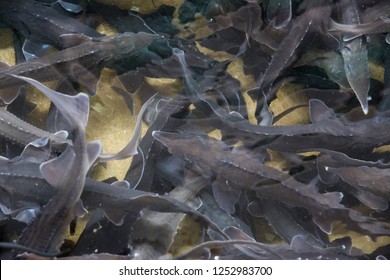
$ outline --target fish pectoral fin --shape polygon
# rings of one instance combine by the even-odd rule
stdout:
[[[241,192],[242,191],[238,189],[234,189],[230,187],[228,181],[223,179],[217,179],[217,180],[213,182],[212,187],[213,193],[216,201],[220,208],[230,214],[234,214],[235,212],[235,205],[237,202],[239,198]]]
[[[72,47],[91,41],[91,37],[81,34],[73,34],[69,33],[71,34],[63,34],[58,37],[58,39],[60,42],[60,44],[64,49]]]
[[[105,215],[109,221],[116,225],[116,226],[120,226],[123,224],[125,216],[127,215],[127,213],[122,211],[116,210],[105,210]]]
[[[67,139],[67,138],[69,134],[68,132],[64,130],[61,130],[56,132],[55,131],[54,135],[60,138],[63,138],[64,140]]]
[[[379,211],[385,211],[388,207],[388,199],[384,197],[381,197],[371,193],[367,191],[360,190],[356,192],[355,196],[364,204],[372,209]]]
[[[228,235],[231,240],[241,240],[252,241],[256,242],[254,238],[251,236],[250,236],[241,229],[234,226],[228,226],[222,231]]]
[[[127,215],[127,213],[123,211],[117,210],[108,209],[104,209],[105,217],[106,215],[107,219],[115,225],[117,226],[121,226],[123,224],[125,216]],[[130,185],[128,181],[124,180],[120,180],[122,181],[116,181],[111,184],[114,187],[119,188],[130,189]]]
[[[0,60],[0,70],[4,70],[11,67],[11,65],[7,64],[8,63],[2,62]]]
[[[36,140],[28,144],[24,149],[20,157],[24,160],[31,162],[42,163],[48,160],[51,152],[50,149],[50,145],[49,140],[47,137],[43,137]]]
[[[122,181],[116,181],[111,184],[111,185],[115,187],[119,187],[127,189],[130,189],[130,185],[128,181],[124,180],[120,180]]]
[[[62,154],[58,157],[54,159],[45,162],[41,164],[39,168],[42,175],[47,182],[54,187],[66,187],[68,186],[63,186],[62,181],[67,180],[66,178],[72,174],[68,174],[72,169],[72,168],[75,163],[76,159],[76,155],[72,147],[68,146]]]
[[[325,193],[321,195],[326,198],[329,202],[330,203],[341,203],[342,199],[344,196],[342,192],[327,192],[329,193]]]
[[[69,71],[70,77],[70,78],[78,83],[85,88],[86,92],[92,96],[96,95],[98,80],[99,82],[99,73],[95,73],[85,68],[81,65],[78,63],[73,63],[70,67]]]
[[[93,141],[87,144],[87,146],[88,168],[92,166],[96,161],[99,155],[101,154],[102,146],[100,141]]]
[[[261,204],[260,200],[254,200],[248,204],[247,209],[252,216],[257,217],[265,217],[264,209],[262,204]]]
[[[36,217],[40,210],[40,208],[38,204],[36,208],[34,208],[26,209],[22,210],[15,215],[15,217],[13,217],[13,219],[26,224],[30,224]]]
[[[20,86],[11,86],[13,87],[1,88],[0,91],[0,97],[3,101],[5,104],[9,104],[13,102],[19,94]]]
[[[78,217],[82,217],[89,212],[88,211],[88,210],[84,208],[82,201],[79,199],[76,203],[74,209],[74,215]]]
[[[313,124],[319,123],[325,120],[332,119],[336,118],[334,111],[326,106],[325,103],[317,99],[311,99],[309,103],[310,113],[310,118]]]
[[[328,234],[331,234],[333,229],[332,221],[323,217],[320,215],[315,215],[313,218],[314,223],[324,232]]]
[[[24,57],[26,61],[31,61],[35,59],[43,56],[47,54],[48,52],[54,50],[52,49],[54,48],[47,44],[43,44],[40,42],[34,40],[28,39],[27,38],[23,44],[22,49],[22,50]]]
[[[81,12],[83,10],[81,6],[76,4],[60,0],[59,3],[62,7],[64,9],[69,12],[77,14]]]
[[[306,251],[308,252],[313,251],[313,246],[310,245],[307,240],[303,235],[297,235],[293,237],[290,244],[290,248],[297,251]]]

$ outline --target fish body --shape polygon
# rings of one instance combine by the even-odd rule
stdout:
[[[0,162],[0,189],[2,193],[2,199],[1,203],[12,211],[24,211],[23,202],[31,202],[40,205],[47,205],[56,192],[55,188],[47,182],[40,171],[40,163],[35,161],[21,160],[16,161],[4,160]],[[99,208],[104,210],[110,216],[110,210],[121,210],[125,213],[140,211],[144,206],[140,203],[134,202],[134,198],[145,196],[156,196],[152,193],[131,189],[126,181],[118,181],[111,184],[94,180],[88,177],[86,177],[81,198],[86,209],[91,210]]]
[[[288,174],[263,164],[251,157],[248,153],[243,150],[233,150],[227,145],[221,141],[204,136],[156,131],[152,135],[167,147],[170,153],[196,165],[202,170],[202,175],[208,178],[213,178],[218,177],[226,182],[226,184],[234,188],[245,190],[255,190],[259,196],[273,198],[278,200],[291,207],[303,207],[307,209],[312,213],[314,222],[325,232],[330,233],[332,230],[332,224],[334,219],[341,220],[351,227],[364,233],[372,235],[389,234],[390,230],[389,226],[384,223],[363,215],[351,209],[345,208],[340,202],[343,196],[342,193],[336,192],[323,194],[315,192],[311,187],[296,180]],[[273,184],[258,184],[263,178],[267,178],[276,183]]]
[[[155,39],[159,37],[158,35],[145,33],[125,33],[116,35],[99,38],[89,38],[85,43],[27,62],[3,69],[0,73],[0,96],[4,102],[9,103],[16,99],[17,93],[11,94],[3,90],[11,87],[24,85],[26,82],[11,76],[14,75],[28,77],[39,81],[44,82],[67,77],[78,82],[86,88],[90,94],[95,94],[97,78],[93,73],[95,69],[108,66],[117,61],[129,56],[133,55],[142,48],[146,47]],[[72,40],[74,35],[64,35],[65,40]]]
[[[312,124],[292,126],[261,126],[253,125],[246,121],[232,121],[226,118],[222,119],[210,119],[209,122],[214,122],[223,131],[229,133],[240,134],[250,139],[258,140],[258,136],[266,136],[270,137],[281,136],[269,145],[278,150],[282,147],[273,144],[282,138],[290,143],[285,148],[289,147],[289,151],[305,150],[305,147],[315,148],[332,147],[337,150],[341,148],[352,147],[357,144],[361,147],[366,145],[372,148],[388,143],[389,130],[387,128],[390,123],[390,119],[386,113],[378,113],[372,118],[352,122],[348,119],[338,118],[333,110],[327,107],[322,101],[315,99],[311,99],[309,103],[310,116]],[[328,139],[339,139],[334,141]],[[318,134],[316,135],[308,135],[310,134]]]
[[[53,134],[32,125],[20,119],[16,116],[9,112],[4,108],[0,108],[0,135],[5,138],[13,142],[24,146],[33,141],[39,138],[47,137],[51,141],[54,146],[52,147],[55,149],[59,148],[65,144],[71,144],[71,142],[64,137],[64,133],[59,133]]]
[[[256,217],[259,216],[259,217],[264,216],[277,234],[285,240],[286,242],[291,243],[295,236],[299,235],[305,237],[308,243],[318,247],[323,247],[327,244],[321,240],[312,227],[310,231],[306,228],[309,226],[302,221],[298,221],[292,214],[293,210],[287,208],[275,199],[264,198],[260,198],[249,204],[248,209],[252,215]]]
[[[268,93],[272,85],[284,70],[294,62],[297,56],[298,49],[302,48],[302,44],[309,34],[321,28],[324,21],[326,21],[331,12],[331,7],[329,1],[313,1],[317,4],[309,4],[304,13],[289,22],[289,27],[287,33],[272,56],[272,58],[267,69],[261,78],[260,83],[260,87],[264,93]]]
[[[341,33],[345,34],[344,40],[347,41],[354,39],[360,36],[365,35],[385,33],[390,33],[390,19],[382,16],[370,22],[358,24],[344,24],[338,23],[332,20],[330,22],[330,32],[335,33]]]
[[[384,164],[379,162],[375,162],[360,160],[348,157],[345,154],[327,150],[318,150],[323,153],[317,158],[317,165],[321,180],[327,183],[343,185],[339,182],[338,184],[339,178],[343,181],[348,184],[345,192],[350,192],[364,204],[369,207],[375,210],[382,211],[386,210],[388,206],[388,201],[390,201],[390,194],[388,170],[388,164]]]
[[[88,118],[89,106],[89,97],[83,93],[73,96],[67,96],[53,90],[30,78],[15,76],[15,78],[21,79],[31,84],[44,93],[57,107],[69,124],[74,136],[73,145],[69,145],[59,157],[40,163],[38,175],[37,170],[30,166],[25,171],[25,179],[44,180],[53,188],[53,195],[44,206],[42,210],[33,221],[25,230],[20,237],[19,244],[45,253],[58,252],[70,223],[75,216],[85,213],[80,199],[83,192],[87,173],[90,167],[97,159],[101,150],[101,146],[99,142],[86,143],[85,136],[85,129]],[[129,197],[118,195],[112,204],[123,206],[128,209],[135,209],[150,208],[157,211],[180,212],[188,213],[195,217],[214,230],[221,233],[220,229],[207,218],[191,208],[172,198],[148,194],[140,195],[134,200],[129,201]],[[12,183],[15,177],[24,177],[20,173],[22,169],[13,173],[6,169],[3,175],[5,179],[4,185]],[[101,199],[95,202],[95,207],[101,207]],[[122,207],[120,211],[127,212]]]
[[[0,0],[0,19],[4,21],[12,27],[16,29],[26,38],[39,43],[52,45],[58,49],[63,49],[65,46],[60,38],[61,35],[66,34],[82,34],[91,37],[102,37],[103,35],[88,26],[83,24],[76,19],[62,14],[51,7],[35,1],[25,0],[16,0],[12,1]]]
[[[227,256],[222,256],[228,259],[286,259],[296,259],[300,260],[305,259],[330,259],[334,260],[339,259],[355,259],[349,253],[351,246],[350,242],[346,241],[346,245],[324,248],[316,246],[310,243],[305,236],[297,235],[292,238],[290,245],[285,243],[277,244],[267,244],[258,242],[238,228],[233,226],[225,228],[225,233],[229,236],[230,240],[224,241],[217,240],[207,241],[196,246],[176,257],[176,259],[214,259],[215,256],[212,253],[212,249],[216,249],[223,248],[224,252]],[[232,250],[233,247],[237,250]]]
[[[20,119],[3,108],[0,108],[0,136],[4,137],[12,142],[22,146],[26,146],[37,139],[46,138],[50,140],[50,144],[53,151],[64,151],[66,144],[73,145],[73,144],[70,140],[66,139],[68,132],[62,130],[55,133],[54,134],[34,126]],[[115,154],[101,154],[99,157],[99,161],[103,161],[124,159],[137,154],[137,147],[141,133],[142,123],[142,116],[154,98],[153,96],[143,105],[138,115],[134,131],[133,136],[125,147]]]
[[[118,181],[111,184],[94,180],[86,177],[81,198],[86,209],[90,210],[97,209],[103,209],[108,217],[110,214],[110,210],[117,212],[121,210],[124,214],[129,213],[137,213],[143,209],[147,208],[153,211],[166,212],[181,212],[190,214],[197,218],[202,219],[202,215],[195,210],[176,199],[165,195],[160,196],[153,193],[131,189],[126,181]],[[0,190],[2,193],[2,197],[7,197],[11,204],[14,202],[33,202],[42,205],[47,205],[56,191],[54,187],[48,183],[39,170],[40,163],[24,161],[10,163],[5,161],[0,161]],[[17,209],[10,209],[16,211]]]
[[[58,157],[40,164],[39,170],[44,178],[54,189],[54,193],[52,197],[35,219],[25,230],[20,238],[19,243],[43,252],[58,252],[62,243],[68,227],[72,219],[77,215],[84,214],[86,210],[82,207],[80,198],[82,193],[85,181],[86,175],[90,167],[100,153],[101,149],[101,144],[97,142],[87,144],[85,138],[85,129],[89,111],[89,99],[87,95],[83,93],[73,96],[68,96],[52,90],[46,87],[34,80],[23,77],[16,77],[27,82],[41,90],[56,106],[68,122],[74,134],[73,146],[68,146],[62,154]]]

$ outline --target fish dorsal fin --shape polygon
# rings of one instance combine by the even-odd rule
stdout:
[[[63,34],[58,37],[58,41],[59,40],[61,45],[64,49],[76,46],[91,41],[91,37],[81,34],[75,34],[69,33],[71,34]]]
[[[324,102],[321,101],[317,99],[311,99],[309,103],[310,113],[310,118],[313,124],[319,123],[325,120],[334,119],[336,116],[333,110],[327,107]]]
[[[87,144],[87,148],[88,166],[90,167],[95,163],[102,150],[102,146],[100,141],[93,141]]]
[[[23,80],[27,82],[35,87],[43,93],[52,101],[59,111],[63,114],[65,118],[72,127],[80,126],[84,131],[88,120],[89,108],[89,99],[88,95],[84,93],[80,93],[74,96],[69,96],[56,91],[49,88],[37,81],[33,79],[21,76],[11,75],[14,77]]]
[[[45,180],[52,186],[55,188],[64,188],[68,186],[62,186],[62,181],[70,174],[66,174],[72,169],[72,167],[75,163],[76,159],[76,155],[72,147],[68,146],[65,150],[60,156],[56,158],[43,163],[40,166],[40,171]]]

